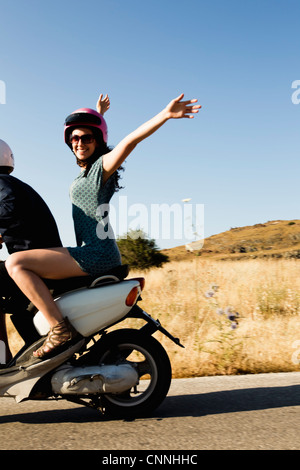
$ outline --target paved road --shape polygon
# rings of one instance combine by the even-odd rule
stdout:
[[[169,395],[151,418],[132,421],[116,420],[104,420],[93,410],[63,401],[53,402],[24,402],[17,405],[13,399],[0,398],[0,450],[42,449],[83,450],[153,450],[252,449],[265,450],[300,449],[299,429],[300,419],[300,372],[290,373],[237,376],[207,377],[173,380]]]

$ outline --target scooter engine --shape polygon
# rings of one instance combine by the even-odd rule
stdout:
[[[129,364],[122,364],[118,365],[103,365],[97,366],[75,367],[68,365],[64,365],[58,369],[53,375],[51,379],[52,390],[55,394],[64,395],[84,395],[109,393],[118,394],[123,392],[138,384],[139,381],[137,371]]]

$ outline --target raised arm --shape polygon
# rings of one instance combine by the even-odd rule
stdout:
[[[202,106],[193,104],[197,102],[197,99],[182,101],[184,96],[182,93],[181,95],[174,99],[158,114],[131,133],[126,137],[110,152],[103,156],[103,167],[104,173],[103,177],[105,182],[114,171],[123,163],[127,156],[131,153],[138,143],[150,136],[155,132],[166,122],[170,119],[193,118],[193,114],[197,113]]]

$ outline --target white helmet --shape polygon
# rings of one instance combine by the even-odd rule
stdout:
[[[6,166],[14,168],[14,157],[12,151],[8,145],[7,143],[0,139],[0,166]]]

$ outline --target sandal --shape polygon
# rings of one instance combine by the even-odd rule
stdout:
[[[42,346],[33,352],[33,356],[41,359],[51,354],[58,348],[77,336],[79,334],[70,323],[67,317],[62,320],[62,321],[58,323],[53,327],[51,328],[45,341]]]

